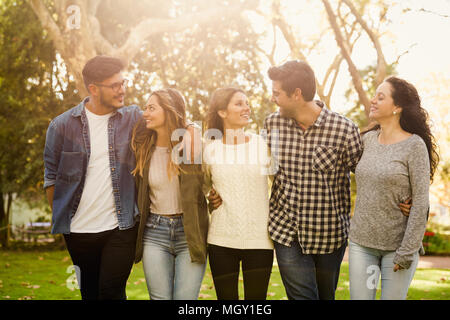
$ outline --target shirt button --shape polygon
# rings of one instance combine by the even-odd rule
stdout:
[[[110,170],[114,172],[115,170],[115,168],[110,168],[112,169]]]

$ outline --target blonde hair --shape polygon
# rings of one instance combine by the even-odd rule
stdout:
[[[150,96],[156,96],[159,104],[163,109],[165,116],[165,127],[168,133],[168,136],[171,137],[173,131],[179,128],[185,128],[186,124],[186,118],[185,109],[186,111],[185,100],[179,91],[171,88],[167,89],[163,89],[152,92]],[[135,177],[138,173],[142,178],[145,164],[149,163],[150,159],[157,137],[156,131],[147,128],[145,119],[141,118],[137,123],[133,129],[131,142],[131,146],[136,158],[136,168],[131,172]],[[169,179],[180,174],[180,166],[172,162],[172,157],[169,157],[168,168],[168,175]],[[171,155],[175,143],[172,141],[169,142],[169,152]]]

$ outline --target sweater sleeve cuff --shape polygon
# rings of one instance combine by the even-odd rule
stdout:
[[[412,258],[411,258],[408,256],[402,256],[396,253],[392,263],[400,265],[401,267],[405,269],[409,269],[412,263]]]

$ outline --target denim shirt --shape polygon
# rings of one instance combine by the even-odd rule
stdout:
[[[85,105],[89,100],[88,96],[79,105],[54,118],[48,127],[44,152],[44,189],[51,186],[55,186],[53,201],[52,233],[70,233],[70,223],[77,210],[83,190],[90,154],[90,141],[88,123],[85,111]],[[116,213],[120,231],[134,226],[139,211],[136,202],[136,191],[134,178],[131,172],[135,167],[135,158],[130,146],[132,131],[135,124],[142,114],[138,106],[131,106],[118,109],[109,120],[108,129],[109,159]]]

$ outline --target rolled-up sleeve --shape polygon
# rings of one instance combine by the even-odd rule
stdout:
[[[55,120],[53,120],[49,125],[46,135],[46,139],[44,151],[44,184],[43,188],[45,189],[51,186],[55,185],[58,168],[59,159],[62,145],[62,141],[63,135],[58,131],[60,131]]]

